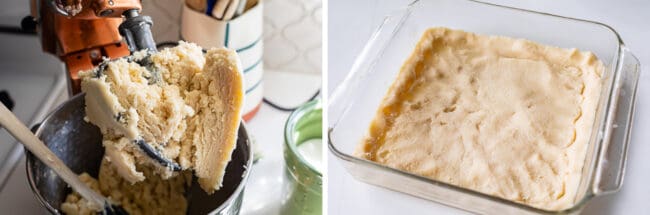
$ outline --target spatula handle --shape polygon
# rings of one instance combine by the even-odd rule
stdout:
[[[93,203],[93,207],[97,207],[99,209],[104,208],[104,204],[108,202],[105,198],[92,190],[78,178],[78,176],[73,172],[37,137],[10,111],[3,105],[0,105],[0,124],[13,136],[20,142],[31,152],[44,163],[53,170],[68,184],[84,198]]]

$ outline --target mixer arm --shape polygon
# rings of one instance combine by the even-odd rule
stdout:
[[[131,52],[146,49],[150,51],[155,51],[155,44],[150,29],[153,23],[150,17],[140,15],[141,5],[140,0],[52,0],[48,0],[50,5],[55,11],[61,15],[73,18],[84,19],[111,18],[125,18],[124,22],[119,27],[119,31],[127,43]]]
[[[87,19],[110,18],[119,18],[128,11],[135,9],[139,11],[142,9],[140,0],[46,0],[51,7],[60,15],[77,19]]]
[[[151,52],[157,51],[156,47],[151,30],[153,23],[149,16],[141,16],[137,10],[129,10],[124,13],[125,20],[120,24],[119,29],[120,34],[123,36],[128,45],[130,51],[133,52],[146,49]]]
[[[43,51],[57,56],[65,63],[69,80],[69,88],[72,95],[80,92],[80,83],[78,72],[92,69],[106,58],[113,59],[129,55],[133,51],[140,50],[145,48],[155,52],[155,47],[150,29],[152,23],[149,17],[138,15],[142,7],[140,0],[30,0],[31,14],[37,25],[37,31],[40,38]]]

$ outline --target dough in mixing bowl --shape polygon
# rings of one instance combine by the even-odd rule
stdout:
[[[130,215],[159,214],[177,215],[186,214],[188,204],[184,194],[191,182],[191,172],[187,171],[165,180],[158,175],[154,174],[152,167],[143,166],[139,166],[145,176],[145,180],[134,184],[120,177],[114,167],[110,165],[106,159],[103,159],[99,172],[98,180],[86,173],[79,175],[80,179],[94,190],[106,197],[113,203],[120,206],[126,210]],[[68,215],[88,215],[98,213],[88,207],[88,201],[84,199],[77,193],[73,192],[66,197],[66,202],[61,205],[61,210]]]
[[[211,193],[220,188],[227,164],[235,147],[244,95],[241,66],[237,55],[234,51],[223,48],[211,49],[204,54],[199,46],[181,41],[177,47],[169,48],[156,53],[148,54],[144,51],[136,53],[132,56],[111,61],[91,71],[79,73],[82,79],[81,88],[86,94],[86,119],[99,127],[103,135],[103,144],[106,150],[107,162],[114,166],[121,177],[132,183],[145,180],[146,176],[138,167],[151,166],[165,179],[173,175],[169,167],[162,166],[154,160],[148,157],[135,143],[140,140],[149,143],[165,157],[179,163],[183,170],[193,170],[201,186],[206,192]]]

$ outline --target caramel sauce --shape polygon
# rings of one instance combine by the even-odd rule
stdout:
[[[373,161],[377,161],[377,151],[386,141],[388,132],[393,125],[396,117],[400,115],[405,104],[413,98],[413,93],[426,81],[418,81],[423,78],[423,73],[429,68],[427,67],[434,58],[433,53],[442,48],[441,40],[433,40],[430,46],[424,46],[418,44],[415,51],[406,62],[415,61],[415,67],[413,68],[406,63],[401,67],[399,76],[406,77],[403,79],[395,82],[386,95],[395,95],[389,103],[379,108],[377,115],[379,120],[373,121],[369,130],[369,138],[366,139],[363,148],[365,159]],[[423,53],[423,56],[418,56],[418,53]],[[425,49],[421,52],[417,50]],[[401,75],[403,73],[408,75]],[[422,36],[426,37],[427,35]]]

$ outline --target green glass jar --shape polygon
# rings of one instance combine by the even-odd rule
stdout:
[[[281,214],[292,215],[317,215],[322,213],[322,175],[321,171],[323,167],[322,154],[322,105],[320,99],[309,102],[293,112],[289,117],[285,126],[285,141],[284,150],[285,168],[282,207]]]

